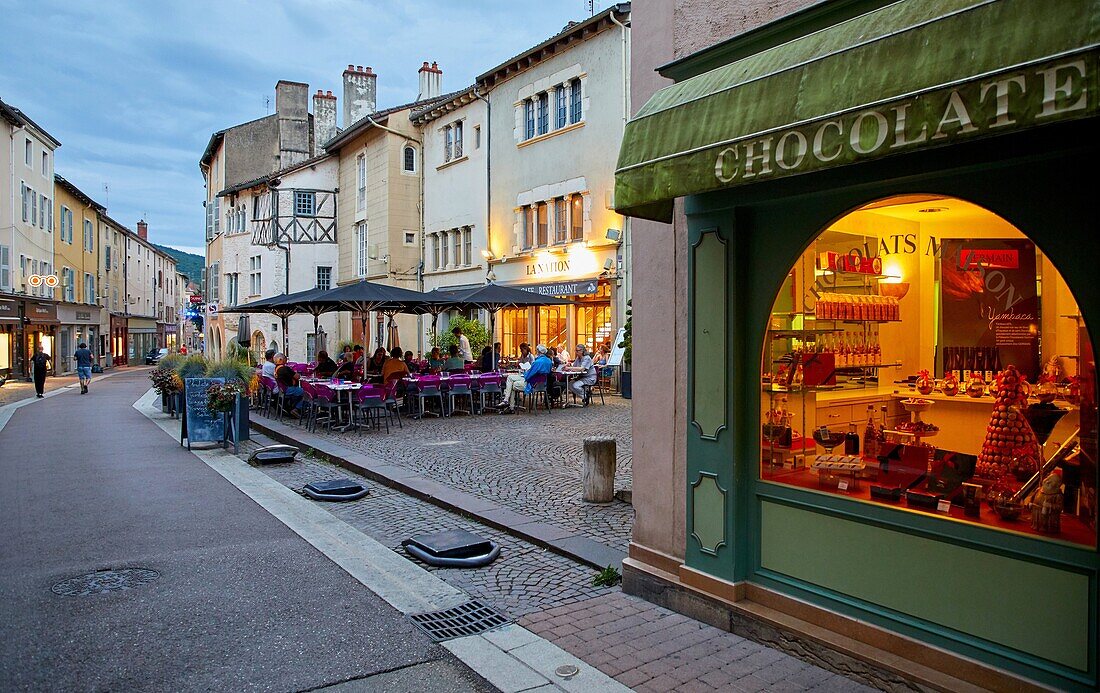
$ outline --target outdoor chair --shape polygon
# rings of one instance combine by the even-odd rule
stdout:
[[[478,384],[477,392],[479,399],[478,413],[485,413],[487,406],[486,399],[490,398],[490,404],[501,397],[503,393],[500,374],[496,373],[484,373],[479,376],[477,380]]]
[[[448,393],[449,411],[449,415],[453,415],[460,411],[467,414],[472,414],[474,407],[474,397],[472,389],[470,376],[464,375],[452,376],[449,380],[450,387]],[[456,409],[456,398],[462,398],[466,398],[469,403],[469,409]]]
[[[310,431],[315,431],[318,423],[323,423],[330,431],[334,421],[338,419],[340,406],[335,392],[323,384],[316,385],[303,381],[302,386],[307,398],[309,409],[307,409],[306,424]],[[321,416],[322,412],[324,416],[322,420]]]
[[[439,375],[433,376],[424,376],[419,379],[418,386],[418,391],[416,395],[418,403],[418,409],[417,418],[421,418],[427,414],[436,415],[435,413],[426,411],[425,406],[425,400],[436,400],[439,404],[440,414],[437,416],[446,416],[445,405]]]
[[[399,428],[403,428],[401,417],[401,405],[396,396],[400,377],[391,378],[389,382],[384,385],[384,392],[383,401],[391,417],[395,416]]]
[[[522,392],[522,397],[526,408],[533,412],[537,410],[540,397],[547,411],[550,412],[551,408],[547,386],[547,379],[545,375],[539,374],[532,377],[529,383],[531,389],[530,393]]]
[[[355,400],[355,411],[364,423],[364,427],[379,428],[381,423],[385,423],[387,433],[391,432],[389,421],[391,417],[390,412],[385,402],[385,392],[383,388],[375,385],[364,385],[354,394]]]

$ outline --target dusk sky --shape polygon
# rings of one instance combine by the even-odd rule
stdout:
[[[203,182],[197,163],[212,132],[268,114],[274,107],[274,86],[279,79],[300,81],[342,97],[341,74],[348,64],[370,65],[378,75],[378,108],[415,100],[418,90],[417,68],[426,60],[440,63],[444,93],[468,85],[479,74],[560,31],[567,22],[589,16],[585,0],[408,0],[401,2],[339,0],[189,1],[185,2],[0,0],[0,99],[19,108],[62,143],[56,157],[56,171],[108,208],[111,216],[131,228],[143,216],[149,223],[151,241],[203,254]],[[610,3],[597,1],[597,11]]]

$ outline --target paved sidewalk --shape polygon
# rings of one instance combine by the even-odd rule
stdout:
[[[617,591],[524,616],[519,623],[635,690],[656,693],[671,691],[737,691],[747,693],[758,691],[872,691],[873,689],[769,647],[699,622],[637,598]]]
[[[630,402],[610,395],[604,405],[519,415],[454,416],[444,419],[404,420],[404,428],[392,428],[391,432],[309,433],[296,422],[277,422],[253,413],[252,425],[271,437],[317,451],[363,475],[448,508],[476,517],[479,521],[595,566],[618,565],[625,556],[633,524],[633,506],[618,500],[602,506],[581,501],[581,471],[584,436],[613,434],[617,440],[617,489],[630,487]]]

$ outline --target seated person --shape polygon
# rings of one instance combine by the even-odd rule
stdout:
[[[428,358],[428,365],[430,370],[437,371],[443,368],[445,361],[441,354],[439,347],[433,347]]]
[[[299,384],[300,376],[288,365],[286,356],[278,352],[274,358],[276,364],[275,379],[279,384],[284,394],[284,412],[296,418],[299,416],[298,411],[302,404],[304,392]]]
[[[531,362],[531,367],[521,374],[510,374],[506,381],[502,400],[497,404],[497,408],[503,413],[514,413],[514,408],[512,402],[513,395],[519,387],[523,386],[523,392],[527,394],[531,393],[531,381],[537,376],[552,378],[552,361],[547,357],[548,348],[540,344],[535,348],[539,355]]]
[[[487,373],[495,370],[495,366],[493,356],[493,351],[492,347],[487,346],[483,348],[477,367],[482,373]]]
[[[415,373],[419,370],[419,366],[418,362],[414,359],[414,355],[412,351],[405,351],[404,356],[404,360],[410,372],[411,373]]]
[[[387,360],[386,350],[380,346],[374,353],[372,357],[363,364],[363,370],[364,374],[372,374],[381,375],[383,371],[383,367]]]
[[[387,359],[383,365],[381,373],[384,384],[388,384],[394,379],[398,379],[406,376],[410,374],[410,370],[406,362],[403,358],[403,354],[400,347],[394,347],[391,352],[391,358]]]
[[[528,364],[532,363],[534,359],[534,355],[532,354],[531,347],[526,342],[520,343],[520,355],[518,360],[519,364],[527,363]]]
[[[314,376],[320,378],[331,378],[336,372],[339,367],[336,362],[331,359],[326,351],[322,350],[317,353],[317,363],[314,372]]]
[[[341,353],[338,357],[337,362],[342,365],[344,363],[350,360],[354,361],[353,356],[353,346],[347,343],[342,349]]]
[[[449,372],[456,372],[460,373],[464,372],[464,368],[465,362],[460,355],[458,344],[452,344],[449,350],[449,356],[443,364],[442,369]]]
[[[597,371],[592,359],[588,354],[586,347],[582,344],[578,344],[575,348],[576,357],[572,364],[572,370],[583,370],[584,374],[573,381],[570,386],[574,395],[582,400],[584,406],[588,406],[591,393],[590,387],[597,382]]]
[[[265,353],[265,361],[262,367],[261,374],[265,376],[273,378],[276,367],[274,360],[276,353],[275,349],[268,349]]]

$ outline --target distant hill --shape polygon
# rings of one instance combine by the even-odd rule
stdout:
[[[176,259],[178,271],[187,276],[189,280],[196,282],[201,281],[201,273],[206,261],[202,256],[182,251],[162,245],[152,244],[158,249],[170,255]]]

